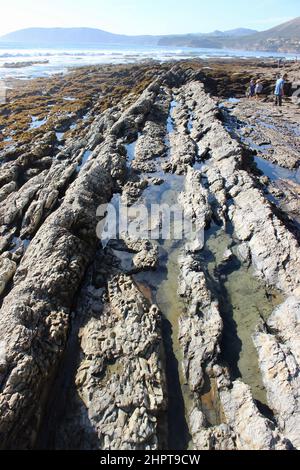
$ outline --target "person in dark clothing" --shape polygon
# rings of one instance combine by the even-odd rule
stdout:
[[[253,98],[255,95],[255,89],[256,85],[254,80],[253,78],[250,82],[249,89],[249,98]]]

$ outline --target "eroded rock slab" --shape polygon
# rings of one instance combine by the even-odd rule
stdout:
[[[161,316],[157,306],[149,304],[128,276],[116,275],[108,282],[108,301],[103,304],[102,291],[89,287],[77,313],[85,317],[86,321],[79,334],[81,350],[80,362],[75,376],[76,388],[70,397],[72,404],[68,407],[66,417],[57,435],[57,448],[119,450],[155,450],[161,446],[159,428],[161,416],[166,408],[165,383],[161,360],[161,337],[160,328]],[[85,424],[88,418],[89,428]]]
[[[299,396],[299,327],[300,323],[299,312],[299,299],[291,296],[286,302],[276,309],[270,318],[267,323],[266,328],[262,327],[254,336],[254,343],[257,349],[259,356],[259,361],[263,379],[268,395],[268,401],[277,418],[279,427],[284,435],[291,441],[295,448],[299,448],[299,424],[300,420],[299,416],[300,410],[299,405],[300,401]]]

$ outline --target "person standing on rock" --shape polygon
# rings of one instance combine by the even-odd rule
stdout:
[[[250,84],[248,90],[248,96],[249,98],[253,98],[255,95],[255,91],[256,85],[254,79],[251,79]]]
[[[259,98],[261,95],[263,90],[263,86],[260,80],[257,80],[256,82],[255,89],[255,93],[256,99],[260,99]]]
[[[284,86],[286,82],[287,78],[287,74],[286,73],[283,77],[279,77],[276,82],[275,89],[275,106],[282,106],[282,99],[285,94],[284,91]]]

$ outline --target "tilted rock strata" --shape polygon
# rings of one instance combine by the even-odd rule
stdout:
[[[39,421],[41,410],[37,406],[38,398],[47,384],[64,348],[69,325],[69,318],[72,301],[95,250],[97,242],[96,233],[96,209],[99,204],[107,202],[113,193],[114,181],[113,177],[118,170],[122,174],[122,166],[119,155],[113,156],[115,152],[111,144],[99,151],[99,155],[89,170],[81,175],[70,188],[60,208],[47,219],[33,240],[15,275],[13,288],[4,300],[1,311],[2,320],[1,324],[0,337],[5,344],[5,362],[1,370],[1,394],[0,403],[1,411],[0,430],[3,447],[22,447],[30,445],[35,436],[34,431]]]
[[[77,314],[86,319],[85,325],[80,329],[81,358],[76,373],[76,390],[70,398],[72,403],[67,410],[67,416],[59,430],[57,437],[57,448],[91,448],[107,450],[154,450],[159,448],[159,420],[166,407],[165,382],[161,361],[160,313],[157,307],[148,303],[128,276],[116,275],[108,282],[108,302],[103,305],[97,291],[90,287]],[[86,429],[85,413],[93,430],[92,440]]]
[[[96,236],[96,212],[99,205],[108,203],[117,187],[125,179],[126,169],[126,158],[122,153],[118,140],[121,136],[127,138],[134,121],[141,122],[149,111],[159,89],[159,81],[150,86],[141,96],[135,104],[119,116],[118,121],[108,128],[102,143],[97,146],[88,162],[68,189],[58,209],[48,216],[34,237],[14,276],[12,288],[4,299],[1,311],[2,320],[0,331],[0,338],[3,350],[1,366],[0,425],[1,444],[3,448],[31,448],[35,441],[50,383],[65,346],[70,323],[70,314],[74,298],[99,242]],[[19,217],[25,216],[23,222],[23,234],[34,233],[40,222],[45,210],[54,207],[61,181],[64,186],[66,179],[63,172],[55,172],[56,168],[66,168],[67,179],[74,171],[73,165],[61,164],[55,162],[48,175],[46,171],[30,180],[21,188],[23,196],[12,194],[17,204],[9,204],[10,211],[6,211],[7,200],[4,201],[2,222],[6,230]],[[12,275],[12,263],[10,268],[6,261],[3,288]],[[78,165],[81,157],[80,153],[74,157],[74,164]],[[140,264],[142,260],[136,259],[135,263]],[[42,394],[43,400],[37,400]]]
[[[300,365],[299,344],[300,312],[300,302],[299,298],[292,297],[274,311],[267,323],[266,328],[261,327],[254,336],[254,342],[258,352],[260,366],[264,383],[267,391],[269,405],[273,410],[282,433],[292,442],[295,447],[300,448],[300,443],[299,439],[300,433],[300,415],[299,376]]]
[[[223,326],[219,305],[210,291],[207,274],[197,255],[203,246],[201,236],[186,243],[184,253],[180,260],[180,294],[185,300],[188,310],[180,319],[180,341],[184,353],[183,368],[194,399],[189,421],[195,449],[281,449],[298,447],[299,399],[299,349],[298,345],[299,245],[294,235],[276,214],[254,177],[242,169],[243,149],[225,130],[216,100],[209,96],[193,71],[176,66],[157,79],[135,100],[129,96],[89,121],[87,133],[81,132],[77,143],[67,137],[58,153],[56,135],[49,133],[29,150],[26,144],[18,149],[16,161],[10,161],[14,154],[5,152],[0,191],[1,231],[0,288],[5,295],[1,310],[0,341],[0,434],[2,448],[30,448],[35,445],[47,400],[66,346],[76,296],[84,278],[87,283],[75,310],[80,326],[79,340],[81,349],[68,408],[55,436],[55,448],[128,449],[157,449],[162,445],[161,414],[167,409],[161,346],[159,310],[143,297],[110,246],[106,251],[115,275],[108,273],[109,260],[96,277],[101,285],[108,285],[108,297],[103,287],[97,287],[84,276],[101,244],[96,237],[96,209],[101,204],[107,204],[115,192],[124,188],[122,199],[129,206],[140,198],[146,186],[164,182],[139,175],[139,171],[152,172],[157,169],[156,158],[165,159],[165,170],[185,175],[186,187],[178,199],[188,215],[202,230],[212,218],[225,226],[231,221],[240,259],[253,266],[261,280],[291,296],[258,331],[254,338],[270,407],[275,416],[274,423],[259,411],[248,386],[239,380],[232,382],[227,369],[219,364],[220,348]],[[142,269],[152,269],[157,266],[158,252],[154,245],[124,238],[123,243],[133,257],[129,273]],[[214,381],[220,410],[219,425],[209,427],[201,407],[201,396],[206,380]],[[125,145],[136,140],[135,157],[130,166],[126,160]],[[166,120],[172,98],[178,102],[172,111],[173,129],[167,133]],[[14,253],[10,253],[12,245],[20,238],[24,241]],[[205,163],[198,172],[191,169],[194,161]],[[88,160],[81,168],[87,149],[91,152]],[[31,243],[25,251],[25,241]]]
[[[247,449],[280,449],[298,447],[297,428],[300,421],[298,417],[298,408],[297,377],[299,373],[299,366],[291,355],[286,363],[284,359],[287,353],[286,346],[278,345],[276,327],[271,319],[268,342],[265,337],[267,333],[259,333],[254,339],[259,352],[261,369],[268,394],[269,405],[279,417],[277,427],[260,413],[253,399],[249,388],[241,382],[231,383],[217,365],[222,328],[221,317],[215,324],[212,310],[213,302],[209,299],[207,313],[201,314],[199,318],[195,307],[188,328],[183,328],[189,317],[181,319],[180,339],[183,345],[185,358],[183,364],[190,389],[199,395],[203,386],[203,370],[218,380],[219,398],[225,417],[224,424],[207,430],[204,416],[198,406],[191,412],[190,419],[194,443],[197,448],[222,448],[222,443],[230,448]],[[193,108],[194,125],[191,134],[197,140],[200,151],[208,160],[207,165],[203,169],[208,184],[209,200],[215,216],[224,221],[230,217],[236,236],[241,242],[240,254],[246,262],[251,261],[258,275],[267,283],[280,289],[287,294],[299,292],[299,245],[293,235],[275,214],[262,192],[257,188],[254,179],[245,171],[241,170],[242,149],[225,130],[220,120],[216,104],[196,84],[189,84]],[[188,261],[187,256],[181,266],[181,291],[191,305],[205,305],[205,287],[200,290],[200,303],[197,286],[205,286],[205,276],[201,269],[201,264],[195,260]],[[297,309],[290,304],[284,310],[291,309],[292,325],[297,333],[298,327]],[[286,371],[282,376],[281,381],[269,373],[276,365],[280,378],[279,370]],[[297,340],[294,344],[296,333],[291,339],[285,338],[286,343],[297,345]],[[198,211],[203,212],[203,201],[198,201]],[[190,367],[196,359],[200,361],[196,368]],[[282,386],[282,404],[277,395]],[[193,279],[198,279],[194,288],[183,288],[193,286]],[[184,161],[178,153],[178,161],[185,165]],[[278,359],[280,347],[282,351],[282,359]],[[198,338],[198,346],[194,348],[195,338]],[[217,325],[212,334],[211,324]],[[201,424],[197,425],[196,419],[200,420]],[[198,352],[203,349],[205,354]],[[278,322],[278,312],[275,316]],[[290,378],[293,382],[288,385]]]

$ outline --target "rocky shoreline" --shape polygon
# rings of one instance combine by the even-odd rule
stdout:
[[[253,73],[262,74],[270,84],[275,71],[256,63],[243,70],[241,64],[227,66],[186,61],[178,64],[90,67],[48,80],[39,79],[9,91],[7,103],[0,107],[0,126],[3,137],[0,147],[0,223],[1,227],[0,264],[1,320],[0,325],[0,432],[2,449],[154,450],[158,449],[275,450],[299,448],[300,407],[299,390],[300,260],[298,215],[299,211],[299,106],[290,102],[281,114],[272,110],[271,98],[260,104],[242,98],[243,85]],[[97,207],[117,202],[132,208],[139,204],[178,204],[205,237],[191,240],[135,240],[127,234],[104,245],[97,237]],[[295,83],[299,72],[294,67]]]

